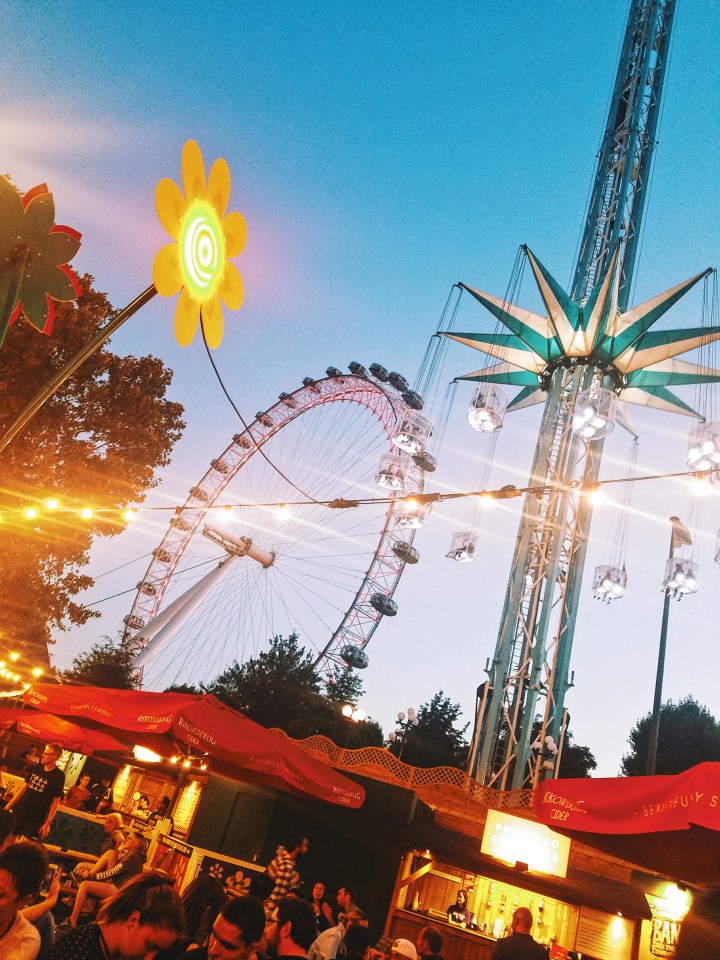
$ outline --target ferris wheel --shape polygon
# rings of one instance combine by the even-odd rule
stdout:
[[[124,643],[137,652],[136,661],[148,689],[161,689],[172,684],[208,682],[230,665],[257,655],[275,635],[299,634],[301,645],[314,653],[316,669],[329,677],[336,667],[364,668],[368,664],[367,646],[381,619],[398,613],[393,595],[406,564],[419,561],[412,543],[418,525],[416,509],[403,498],[422,492],[425,471],[434,469],[434,461],[424,448],[431,424],[419,412],[423,402],[401,376],[373,363],[369,371],[353,362],[348,375],[331,366],[323,379],[306,378],[300,388],[282,395],[223,450],[174,513],[145,573],[125,622]],[[388,500],[352,506],[354,502],[380,496]]]

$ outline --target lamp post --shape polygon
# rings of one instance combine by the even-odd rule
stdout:
[[[655,775],[658,743],[660,715],[669,614],[669,605],[671,597],[679,599],[686,593],[695,592],[695,579],[696,565],[689,561],[679,562],[675,557],[675,549],[680,546],[693,544],[688,529],[680,522],[678,517],[672,516],[670,520],[672,524],[671,542],[663,587],[664,591],[664,598],[653,708],[651,719],[646,770],[646,775],[651,776]]]
[[[389,733],[388,738],[391,744],[400,743],[400,748],[397,757],[400,760],[410,731],[419,724],[414,707],[409,707],[407,711],[407,718],[405,713],[401,711],[397,713],[397,728]]]
[[[539,736],[531,745],[532,750],[536,752],[537,759],[535,764],[536,774],[536,783],[545,779],[549,774],[551,777],[555,769],[559,749],[552,736],[548,735],[542,741]]]

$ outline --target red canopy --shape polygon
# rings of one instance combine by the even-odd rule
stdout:
[[[97,752],[107,752],[126,751],[128,747],[103,731],[85,728],[60,717],[45,713],[39,713],[33,710],[20,710],[0,707],[0,728],[8,730],[13,729],[22,734],[47,742],[58,742],[66,749],[88,755]]]
[[[549,780],[537,785],[533,797],[534,812],[541,822],[581,842],[652,870],[689,882],[716,882],[720,872],[720,763],[706,762],[674,776]]]
[[[125,732],[134,734],[128,739],[156,750],[164,744],[166,756],[177,742],[184,744],[196,755],[209,754],[214,770],[241,779],[254,779],[287,791],[310,795],[329,802],[354,808],[361,806],[365,795],[362,787],[283,740],[240,713],[224,705],[212,695],[131,691],[64,685],[35,684],[24,693],[23,698],[27,704],[50,713],[80,718],[104,730],[109,727],[119,737]]]

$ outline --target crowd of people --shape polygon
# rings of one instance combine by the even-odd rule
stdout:
[[[332,905],[323,881],[306,888],[300,874],[300,864],[310,845],[304,834],[291,835],[262,873],[255,874],[245,895],[235,896],[213,876],[200,874],[179,895],[173,878],[162,871],[146,869],[146,837],[125,829],[121,815],[107,810],[109,780],[90,787],[90,777],[83,776],[65,795],[64,802],[77,809],[90,802],[102,814],[105,838],[96,863],[77,866],[67,877],[49,869],[49,854],[44,845],[64,789],[64,776],[57,766],[63,748],[51,743],[27,770],[23,786],[0,813],[0,960],[229,960],[442,960],[443,933],[432,924],[421,929],[415,943],[407,939],[371,943],[368,915],[357,905],[354,887],[346,883],[340,885]],[[523,908],[516,910],[510,936],[496,943],[492,960],[538,960],[548,955],[531,937],[532,915]],[[147,817],[168,823],[169,802],[161,802]],[[67,918],[56,927],[55,922],[63,914]],[[68,897],[68,884],[75,884]]]

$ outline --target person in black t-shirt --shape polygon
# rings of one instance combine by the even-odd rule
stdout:
[[[465,923],[471,915],[468,909],[468,897],[467,893],[464,889],[460,889],[457,894],[456,902],[448,906],[447,910],[448,920],[454,923]]]
[[[63,749],[60,744],[48,744],[44,749],[40,763],[30,769],[26,776],[26,782],[5,807],[16,815],[15,835],[43,840],[47,837],[65,787],[64,773],[57,767],[57,762],[62,755]]]

